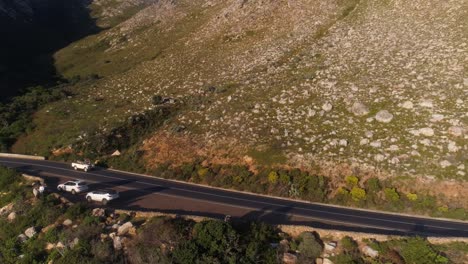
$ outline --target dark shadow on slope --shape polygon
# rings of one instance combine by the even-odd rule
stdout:
[[[91,18],[88,6],[92,0],[48,0],[44,1],[38,0],[28,0],[22,1],[6,0],[0,3],[0,35],[2,39],[0,43],[0,101],[5,101],[13,96],[20,94],[28,86],[40,85],[47,86],[55,84],[60,78],[57,74],[54,65],[53,53],[69,44],[86,36],[99,32],[95,19]]]

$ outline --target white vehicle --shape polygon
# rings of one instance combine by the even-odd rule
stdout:
[[[94,201],[103,202],[101,203],[105,205],[110,201],[119,198],[119,193],[117,192],[118,191],[105,189],[106,190],[98,190],[87,193],[86,198],[88,202]]]
[[[74,169],[75,170],[79,170],[77,169],[84,170],[86,172],[90,170],[94,167],[89,161],[76,161],[71,164]]]
[[[86,191],[88,190],[88,186],[87,186],[86,182],[78,180],[74,181],[68,181],[62,184],[59,184],[57,187],[58,191],[63,191],[70,192],[73,194],[74,194]]]

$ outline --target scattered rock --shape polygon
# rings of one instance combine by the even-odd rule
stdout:
[[[450,127],[448,131],[450,135],[457,137],[462,136],[464,132],[463,128],[458,126],[453,126],[451,127]]]
[[[363,116],[368,114],[369,112],[369,110],[367,106],[359,102],[356,102],[352,105],[351,110],[351,111],[354,115],[359,116]]]
[[[120,236],[127,234],[133,226],[134,225],[130,222],[126,222],[126,223],[120,226],[117,231],[117,234]]]
[[[0,215],[5,215],[9,213],[10,213],[13,208],[13,205],[15,204],[11,203],[9,204],[8,204],[4,206],[0,209]]]
[[[414,106],[412,102],[410,101],[406,101],[400,105],[402,106],[400,107],[407,109],[413,109]]]
[[[430,120],[432,123],[433,121],[433,123],[442,121],[445,117],[444,115],[440,114],[433,114]]]
[[[16,212],[11,212],[7,217],[8,221],[12,222],[13,221],[16,219]]]
[[[92,210],[92,216],[98,217],[102,218],[100,217],[105,217],[106,214],[105,209],[101,208],[96,208]]]
[[[282,259],[284,264],[293,264],[297,263],[298,258],[297,257],[295,254],[289,253],[284,253],[283,255],[283,259]]]
[[[426,127],[427,128],[423,128],[419,129],[419,133],[423,135],[423,136],[430,137],[434,136],[434,130],[432,128]]]
[[[64,219],[63,225],[68,227],[69,226],[73,225],[72,224],[72,220],[68,219],[66,219],[65,221]]]
[[[27,229],[26,229],[24,233],[28,238],[30,238],[37,234],[35,227],[31,227]]]
[[[377,258],[379,256],[379,252],[375,250],[368,246],[364,246],[362,249],[362,252],[366,255],[373,258]]]
[[[121,250],[122,248],[122,240],[120,236],[117,236],[113,237],[113,246],[115,250]]]
[[[378,162],[381,162],[385,160],[385,156],[381,154],[377,154],[374,156],[374,160]]]
[[[380,148],[381,146],[381,141],[374,141],[370,143],[370,146],[376,148]]]
[[[387,123],[391,122],[393,118],[393,114],[386,110],[381,110],[376,114],[375,118],[378,122]]]
[[[348,145],[348,141],[344,139],[342,139],[339,141],[339,145],[342,146],[346,147]]]
[[[51,243],[47,243],[45,247],[45,250],[50,251],[55,248],[55,244]]]
[[[457,146],[455,142],[451,141],[449,141],[448,146],[448,151],[451,152],[457,152],[459,149],[459,147]]]
[[[56,242],[58,243],[54,246],[57,248],[61,249],[65,248],[65,246],[62,242],[58,241],[60,242]]]
[[[19,236],[18,234],[18,238],[17,236],[19,242],[23,243],[27,241],[28,239],[28,237],[24,234],[20,234]]]
[[[121,154],[122,153],[118,150],[116,150],[110,155],[113,156],[120,156]]]
[[[322,110],[326,112],[328,112],[332,110],[333,108],[332,104],[331,104],[328,102],[326,102],[326,103],[322,105]]]
[[[69,246],[72,250],[77,244],[78,246],[79,240],[79,238],[75,238],[69,243]]]
[[[329,243],[325,243],[324,247],[325,251],[334,251],[336,249],[337,245],[337,243],[335,242],[327,242]]]
[[[419,102],[419,106],[429,108],[433,108],[433,101],[429,99],[424,99],[426,100],[423,100]]]
[[[445,168],[453,165],[452,164],[452,163],[447,160],[444,160],[440,162],[440,166],[443,168]]]

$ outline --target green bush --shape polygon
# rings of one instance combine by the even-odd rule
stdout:
[[[348,186],[352,187],[357,186],[359,182],[359,178],[355,176],[354,176],[350,175],[352,176],[347,176],[345,179],[345,180],[348,185]]]
[[[396,202],[400,200],[400,196],[396,190],[395,188],[385,188],[384,190],[385,196],[387,200],[392,202]]]
[[[268,175],[268,182],[272,184],[276,184],[278,180],[279,177],[276,171],[271,171]]]
[[[428,241],[422,238],[417,237],[415,238],[409,238],[401,241],[401,248],[400,253],[406,263],[419,264],[432,263],[436,264],[437,263],[449,263],[448,259],[435,250],[433,248]]]
[[[353,200],[357,202],[359,201],[366,200],[366,191],[364,189],[354,186],[356,187],[353,187],[350,193]]]
[[[323,246],[318,242],[316,237],[312,233],[308,232],[305,232],[300,235],[299,240],[298,251],[299,249],[299,258],[298,258],[301,263],[314,263],[315,259],[320,256],[323,250]]]

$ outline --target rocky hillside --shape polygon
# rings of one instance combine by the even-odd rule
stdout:
[[[332,174],[341,175],[331,169],[347,163],[354,168],[350,173],[377,172],[383,177],[411,175],[429,182],[437,178],[466,180],[468,167],[467,125],[468,119],[468,71],[466,67],[468,50],[468,3],[463,0],[442,1],[438,0],[359,0],[309,1],[305,0],[271,1],[221,0],[170,1],[160,0],[116,23],[110,22],[109,14],[115,14],[123,2],[96,1],[91,4],[92,9],[110,28],[75,42],[54,55],[56,69],[65,77],[97,75],[104,77],[90,84],[77,85],[72,97],[44,108],[35,117],[36,129],[18,141],[13,149],[18,152],[51,153],[53,149],[78,153],[79,144],[89,141],[89,135],[106,134],[130,117],[159,108],[162,102],[177,104],[177,108],[166,121],[140,140],[131,151],[143,150],[147,164],[174,162],[182,156],[187,160],[201,158],[212,163],[242,161],[272,164],[277,163],[307,168],[317,166]]]

